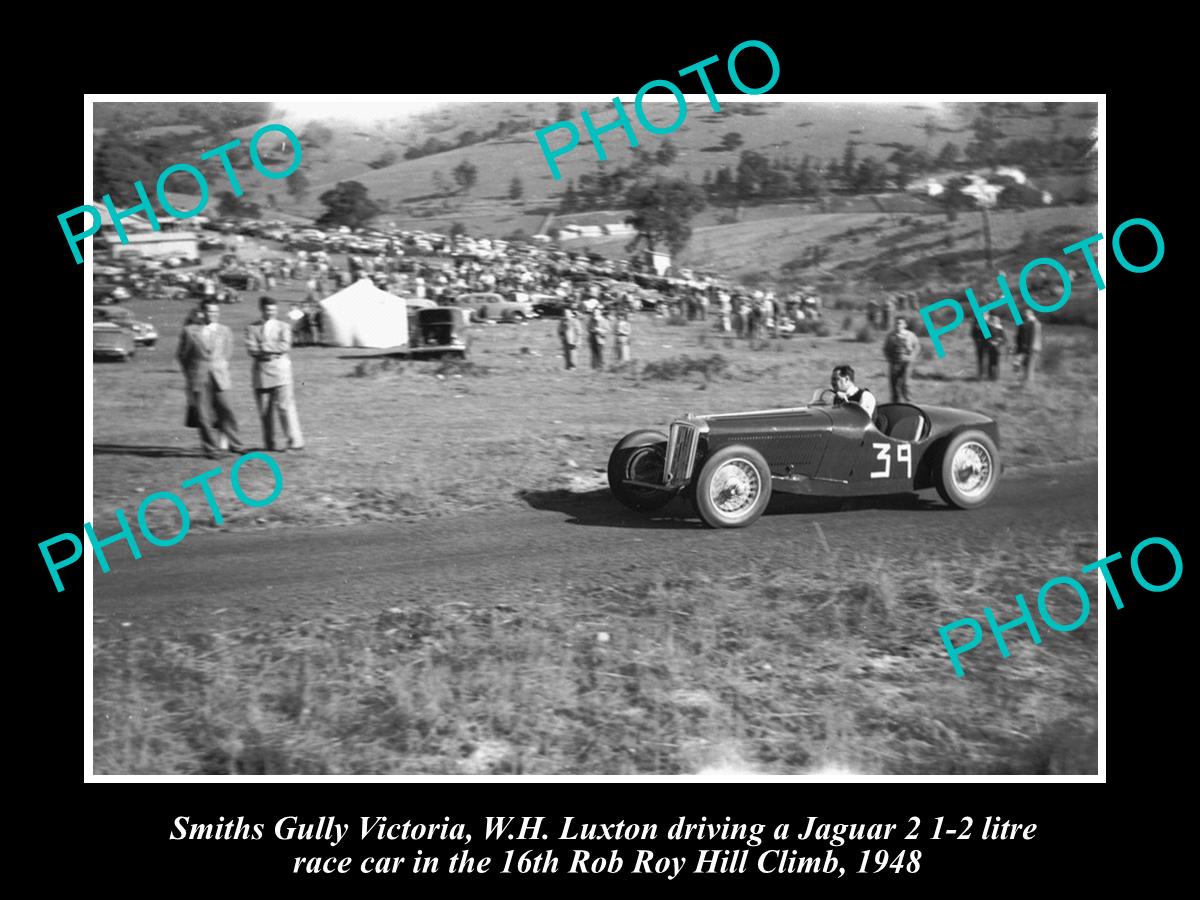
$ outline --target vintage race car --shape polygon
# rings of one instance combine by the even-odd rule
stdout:
[[[995,491],[1001,471],[996,422],[982,414],[950,408],[902,403],[879,404],[872,418],[856,403],[835,404],[831,389],[816,390],[808,406],[713,415],[689,415],[672,421],[667,434],[652,430],[636,431],[624,437],[613,450],[608,465],[608,482],[615,497],[629,508],[641,511],[657,510],[680,493],[690,499],[703,521],[713,527],[744,527],[762,515],[774,491],[802,495],[851,497],[906,493],[934,487],[949,505],[967,510],[985,504]]]

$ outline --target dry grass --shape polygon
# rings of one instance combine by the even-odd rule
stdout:
[[[1001,615],[1013,604],[992,594],[1001,583],[1032,594],[1043,580],[1077,567],[1095,536],[1063,534],[1058,551],[1008,542],[988,548],[950,548],[932,567],[827,550],[810,568],[778,573],[755,568],[720,578],[705,576],[504,592],[484,600],[388,609],[371,618],[288,621],[259,629],[186,636],[184,640],[121,637],[96,645],[96,772],[220,774],[485,773],[687,773],[734,760],[752,772],[789,773],[835,766],[863,773],[1038,773],[1095,771],[1095,617],[1076,633],[1048,635],[1040,648],[1016,634],[1008,661],[988,642],[962,657],[968,676],[956,680],[935,627],[993,605]]]

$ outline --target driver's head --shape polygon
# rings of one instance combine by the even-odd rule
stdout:
[[[854,369],[848,365],[842,365],[834,368],[831,377],[830,385],[836,391],[843,392],[853,385],[854,379]]]

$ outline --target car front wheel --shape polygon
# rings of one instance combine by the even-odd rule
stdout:
[[[708,458],[695,482],[694,499],[697,510],[705,523],[714,528],[744,527],[755,521],[765,510],[771,495],[770,471],[763,456],[752,448],[741,446],[731,446],[720,449]]]
[[[632,433],[622,439],[611,453],[607,469],[608,483],[615,498],[628,508],[638,511],[652,511],[660,508],[671,500],[673,492],[627,484],[631,480],[649,484],[662,483],[667,437],[659,431],[646,430]]]
[[[976,508],[986,503],[996,488],[1000,473],[999,455],[995,444],[990,437],[981,431],[970,430],[961,433],[950,440],[943,455],[936,487],[940,496],[947,504],[962,509]]]

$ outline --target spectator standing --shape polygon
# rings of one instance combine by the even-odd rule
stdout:
[[[322,311],[318,302],[313,298],[309,298],[304,303],[302,308],[305,315],[305,330],[307,334],[309,345],[322,344]]]
[[[983,335],[981,328],[976,324],[972,331],[972,337],[974,341],[975,347],[977,367],[977,380],[982,381],[985,376],[988,347],[988,340]]]
[[[194,407],[203,451],[208,458],[216,458],[218,449],[218,435],[224,435],[235,454],[242,455],[243,448],[237,434],[237,421],[227,398],[231,383],[229,363],[232,354],[233,336],[229,327],[219,324],[220,306],[214,299],[206,299],[202,307],[203,323],[187,324],[181,332],[176,357],[186,377],[190,406]]]
[[[887,330],[891,328],[895,312],[895,302],[891,294],[887,294],[882,302],[880,314],[880,329]]]
[[[631,325],[626,312],[621,312],[617,317],[614,327],[614,340],[617,358],[617,362],[621,363],[629,361],[631,357],[630,339],[631,335]]]
[[[260,300],[261,319],[246,327],[245,342],[252,361],[252,385],[263,432],[264,449],[276,453],[274,433],[275,417],[280,417],[290,450],[303,450],[303,441],[294,396],[291,361],[289,355],[292,344],[291,326],[277,318],[277,302],[268,296],[262,296]]]
[[[589,334],[592,369],[604,369],[604,346],[610,331],[608,323],[604,317],[603,307],[595,306],[589,324]]]
[[[1017,328],[1015,347],[1017,354],[1022,357],[1023,369],[1023,383],[1032,384],[1035,380],[1037,359],[1042,350],[1042,324],[1032,310],[1022,310],[1023,323]]]
[[[988,378],[993,381],[1001,380],[1001,363],[1004,347],[1007,342],[1003,324],[998,316],[991,314],[986,319],[991,336],[987,341],[987,352]]]
[[[566,308],[559,326],[558,331],[562,346],[565,368],[569,370],[576,368],[576,354],[580,333],[579,324],[572,309]]]
[[[909,330],[907,321],[904,317],[896,316],[893,330],[885,337],[884,354],[889,366],[889,379],[892,403],[911,402],[908,389],[908,378],[912,364],[919,354],[920,346],[917,336]]]

